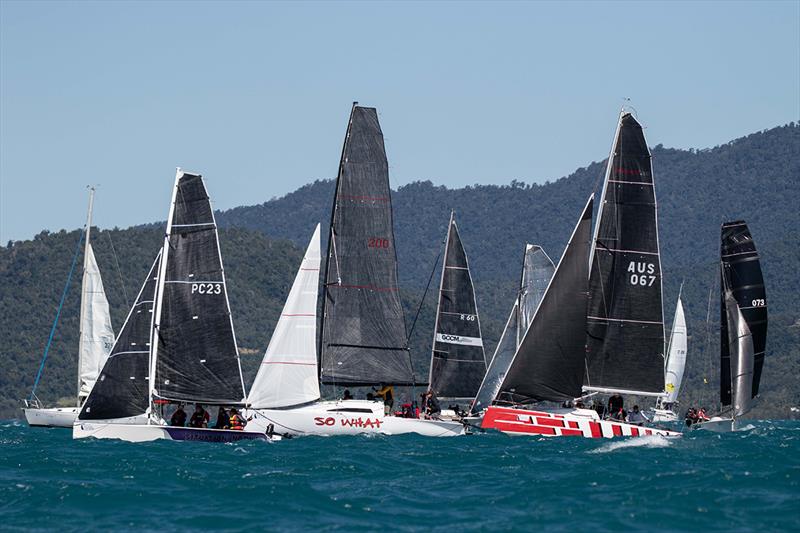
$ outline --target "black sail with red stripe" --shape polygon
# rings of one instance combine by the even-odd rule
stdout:
[[[325,281],[320,356],[320,378],[323,383],[348,385],[393,384],[413,384],[414,378],[407,345],[405,318],[400,299],[388,167],[383,138],[376,109],[353,105],[338,174],[329,238]]]
[[[585,385],[588,390],[597,389],[633,391],[658,395],[664,391],[664,341],[661,268],[657,226],[657,209],[650,153],[641,126],[630,113],[622,113],[608,165],[594,238],[590,268]]]

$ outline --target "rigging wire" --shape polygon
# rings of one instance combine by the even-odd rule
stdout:
[[[122,274],[117,254],[115,250],[111,236],[111,232],[108,230],[106,230],[106,234],[108,238],[114,259],[116,268],[118,275],[124,298],[125,302],[126,308],[130,308],[130,305]]]
[[[442,241],[432,268],[430,276],[424,292],[420,301],[413,321],[411,327],[407,336],[406,342],[407,346],[411,338],[420,313],[428,291],[433,278],[437,268],[442,251],[442,246],[444,245],[444,241]]]

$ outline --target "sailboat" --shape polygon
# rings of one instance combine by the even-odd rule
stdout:
[[[486,371],[487,366],[474,288],[468,262],[455,219],[455,213],[451,212],[446,240],[439,291],[429,376],[430,389],[440,398],[458,401],[473,401]]]
[[[327,259],[324,278],[322,327],[318,354],[310,350],[315,334],[311,318],[316,316],[316,285],[305,273],[319,270],[319,233],[315,231],[248,399],[249,426],[273,434],[304,435],[332,435],[374,433],[389,434],[416,433],[428,436],[453,436],[463,434],[465,428],[460,422],[406,418],[385,413],[383,402],[357,399],[321,400],[319,384],[347,387],[377,385],[413,386],[416,382],[407,345],[405,321],[399,293],[387,159],[376,109],[359,106],[353,103],[340,162],[329,234]],[[292,373],[294,377],[284,383],[290,365],[297,367]],[[318,384],[311,382],[311,371],[318,372]],[[301,323],[296,314],[304,315],[308,320]],[[291,346],[287,354],[277,346]]]
[[[90,236],[95,189],[89,186],[89,203],[86,226],[83,233],[84,243],[84,257],[81,290],[80,323],[76,404],[71,407],[42,408],[36,395],[36,391],[48,353],[72,275],[71,270],[34,385],[30,396],[26,401],[25,416],[29,426],[60,427],[71,427],[80,409],[93,387],[98,375],[106,360],[114,340],[114,334],[111,322],[109,306],[104,289],[101,274],[92,249]],[[73,264],[77,257],[77,249]]]
[[[526,244],[522,267],[519,289],[504,329],[483,379],[471,405],[467,419],[470,424],[479,426],[483,411],[495,401],[502,403],[502,399],[498,397],[500,387],[512,360],[539,305],[556,267],[541,246]]]
[[[650,420],[655,423],[674,422],[678,421],[678,416],[675,409],[678,404],[677,400],[681,387],[686,363],[687,351],[687,329],[682,302],[679,294],[674,316],[667,353],[667,358],[665,366],[665,379],[667,396],[657,398],[655,406],[651,413]]]
[[[741,418],[752,409],[753,400],[758,394],[765,355],[768,318],[766,296],[759,256],[747,224],[743,220],[722,224],[720,262],[721,277],[720,292],[721,301],[720,358],[720,400],[725,409],[718,415],[705,422],[694,424],[690,428],[722,432],[741,430]]]
[[[161,439],[224,442],[248,439],[267,439],[263,432],[169,426],[164,419],[162,409],[167,404],[188,403],[237,407],[243,405],[245,394],[219,245],[217,227],[202,176],[177,169],[163,246],[142,288],[112,357],[104,367],[97,393],[88,400],[73,428],[73,437],[115,438],[136,442]],[[154,289],[154,301],[147,300]]]

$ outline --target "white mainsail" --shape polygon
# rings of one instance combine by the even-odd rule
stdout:
[[[94,189],[90,189],[90,201],[87,219],[81,299],[78,376],[78,406],[88,396],[96,380],[106,361],[114,343],[114,337],[109,308],[99,268],[96,261],[90,241],[91,221],[93,203]]]
[[[687,330],[682,302],[680,296],[677,302],[674,320],[670,338],[667,363],[666,364],[665,376],[667,396],[662,401],[663,404],[671,404],[676,402],[681,386],[686,363],[687,347]]]
[[[247,404],[253,408],[276,408],[293,406],[315,401],[320,398],[316,346],[316,315],[320,262],[320,226],[317,225],[293,284],[247,399]]]

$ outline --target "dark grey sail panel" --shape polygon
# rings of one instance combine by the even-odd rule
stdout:
[[[430,369],[430,388],[440,397],[447,398],[474,399],[486,371],[486,361],[474,289],[467,258],[455,219],[451,217],[449,226],[440,287]]]
[[[730,405],[732,401],[731,389],[732,385],[731,354],[728,344],[730,324],[728,322],[728,313],[725,293],[728,289],[735,299],[751,333],[754,353],[754,364],[752,380],[752,398],[758,394],[761,375],[765,356],[768,319],[767,302],[759,256],[748,227],[744,221],[735,221],[723,224],[721,228],[721,277],[722,281],[721,302],[721,365],[720,396],[722,405]]]
[[[335,195],[327,258],[320,356],[321,382],[346,385],[386,383],[397,384],[412,384],[414,380],[407,344],[405,320],[399,292],[388,167],[382,134],[375,109],[354,106],[343,151]]]
[[[532,319],[544,293],[552,277],[555,267],[551,259],[539,245],[527,245],[523,265],[520,295],[520,318],[518,325],[517,343],[521,342],[525,332]]]
[[[649,393],[664,392],[664,341],[661,268],[657,229],[657,208],[650,154],[640,124],[629,114],[624,114],[621,118],[611,157],[596,229],[590,271],[585,386],[638,391]]]
[[[149,380],[150,337],[157,282],[157,275],[160,262],[161,252],[159,252],[116,339],[108,358],[89,395],[84,403],[78,418],[82,420],[99,420],[125,418],[144,414],[149,405]]]
[[[517,349],[516,334],[518,330],[519,306],[519,300],[517,297],[493,356],[471,406],[470,413],[476,414],[488,407],[495,401],[507,371],[513,359]]]
[[[183,173],[176,186],[174,207],[167,240],[169,248],[165,255],[162,307],[158,320],[155,392],[158,397],[174,400],[208,403],[234,403],[243,401],[244,391],[239,360],[227,296],[227,291],[219,247],[217,228],[202,176]]]
[[[503,381],[498,397],[520,403],[545,400],[562,401],[580,396],[583,381],[588,272],[588,260],[591,238],[592,197],[590,197],[581,215],[541,302]]]

